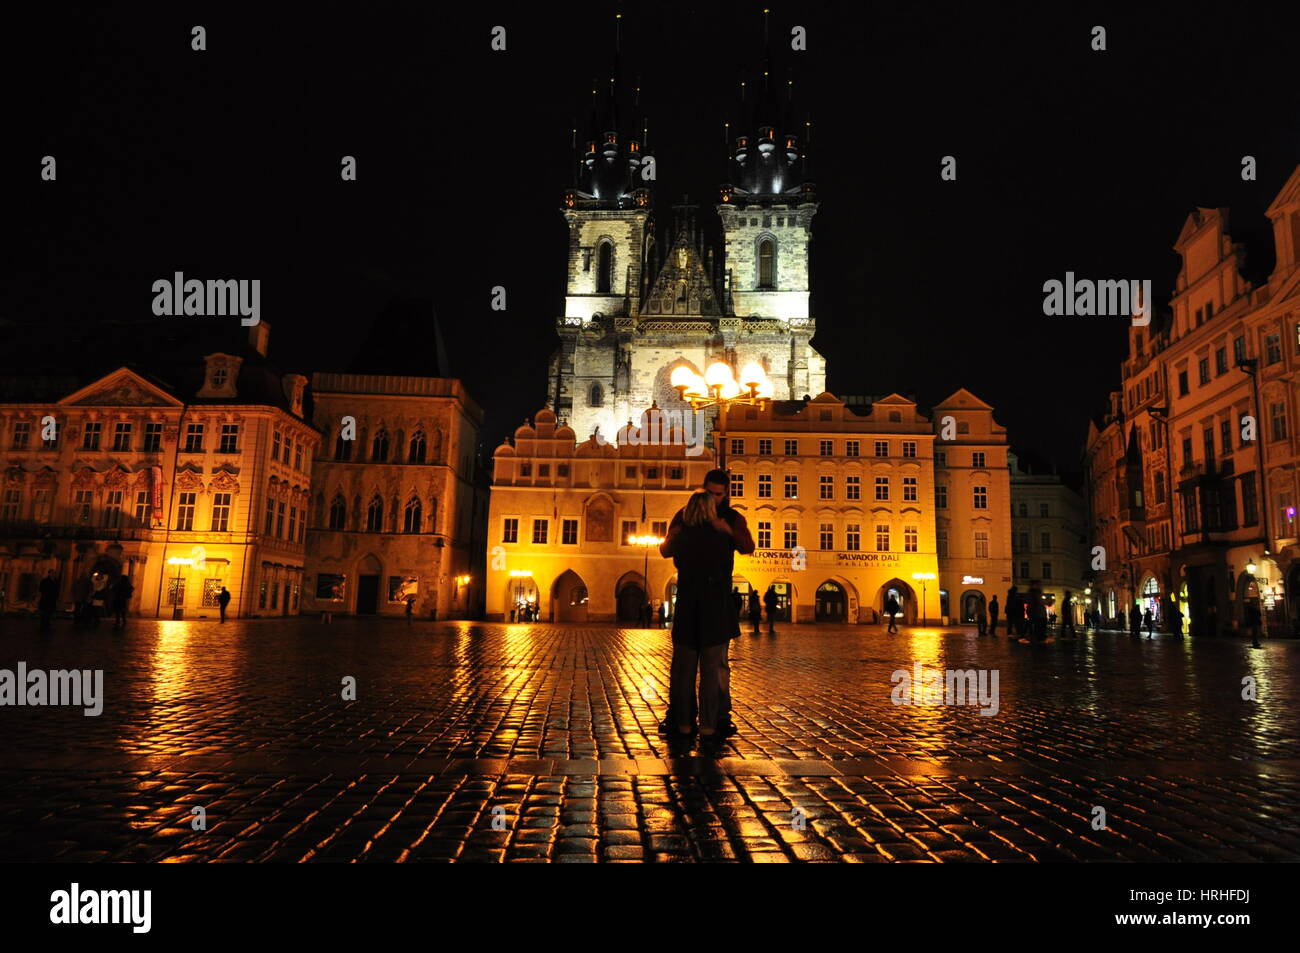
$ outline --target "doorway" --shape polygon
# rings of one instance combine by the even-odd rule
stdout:
[[[358,588],[356,612],[359,615],[372,615],[377,613],[380,577],[376,575],[359,575],[358,580]]]
[[[554,586],[553,603],[557,621],[566,622],[588,622],[588,590],[582,579],[569,569],[558,578]]]
[[[836,583],[828,580],[819,587],[816,593],[815,621],[823,622],[844,623],[847,618],[847,599],[843,588]]]

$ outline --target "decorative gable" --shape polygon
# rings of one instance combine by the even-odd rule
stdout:
[[[182,404],[168,393],[127,368],[123,367],[59,401],[61,406],[120,406],[127,407],[150,406],[169,406],[178,407]]]

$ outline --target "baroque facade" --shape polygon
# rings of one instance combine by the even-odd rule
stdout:
[[[1294,632],[1300,613],[1300,569],[1296,509],[1300,496],[1300,442],[1296,430],[1300,384],[1300,167],[1296,168],[1266,211],[1273,226],[1275,265],[1266,282],[1256,287],[1240,273],[1245,249],[1230,238],[1227,209],[1195,209],[1188,217],[1174,246],[1183,261],[1168,311],[1156,315],[1148,327],[1131,326],[1121,388],[1110,396],[1106,413],[1090,425],[1086,452],[1092,544],[1104,558],[1092,584],[1107,617],[1139,600],[1158,609],[1161,628],[1170,629],[1172,612],[1182,614],[1183,632],[1217,634],[1241,629],[1246,604],[1257,603],[1269,632]]]
[[[76,587],[94,573],[110,577],[126,574],[134,585],[130,614],[166,617],[215,617],[221,587],[231,592],[230,616],[296,614],[300,597],[311,466],[319,434],[303,417],[304,376],[274,372],[264,361],[269,330],[265,323],[250,332],[251,347],[241,353],[216,352],[207,355],[197,381],[178,368],[174,385],[125,366],[60,396],[0,403],[0,421],[5,467],[0,512],[0,581],[9,609],[34,610],[39,581],[52,569],[60,583],[60,608],[70,605]],[[33,396],[50,379],[33,378]]]
[[[325,436],[316,465],[311,526],[308,531],[308,590],[303,611],[336,611],[367,615],[404,615],[407,601],[414,599],[413,615],[423,619],[465,617],[478,605],[483,576],[470,568],[482,563],[482,540],[474,538],[479,521],[475,512],[474,459],[482,412],[456,379],[328,373],[317,373],[312,378],[313,420]]]

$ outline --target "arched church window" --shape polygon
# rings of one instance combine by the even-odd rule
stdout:
[[[424,434],[418,430],[411,438],[408,449],[408,462],[424,464],[426,451],[426,443]]]
[[[349,461],[351,457],[352,441],[344,438],[341,430],[336,440],[334,459],[337,461]]]
[[[418,498],[412,497],[405,506],[403,525],[403,532],[408,533],[421,533],[422,513],[421,503]]]
[[[769,238],[764,238],[759,242],[758,257],[758,283],[760,289],[772,289],[775,285],[775,242]]]
[[[603,389],[599,383],[592,383],[589,394],[589,406],[598,408],[603,406]]]
[[[346,504],[344,498],[340,495],[336,495],[331,503],[329,514],[329,529],[334,530],[344,530],[346,526]]]
[[[382,499],[376,494],[372,499],[369,505],[367,515],[367,532],[383,532],[383,511],[384,509]]]
[[[613,244],[607,241],[600,244],[598,254],[597,294],[612,294],[613,264]]]
[[[388,458],[389,448],[389,439],[386,430],[380,429],[375,436],[372,445],[372,461],[379,462],[386,462]]]

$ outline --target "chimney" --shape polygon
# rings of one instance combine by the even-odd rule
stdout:
[[[268,354],[270,326],[267,321],[262,320],[257,324],[249,327],[248,343],[258,354],[265,358]]]
[[[282,386],[292,414],[301,418],[303,414],[303,394],[308,381],[305,376],[297,374],[285,374],[282,379]]]

